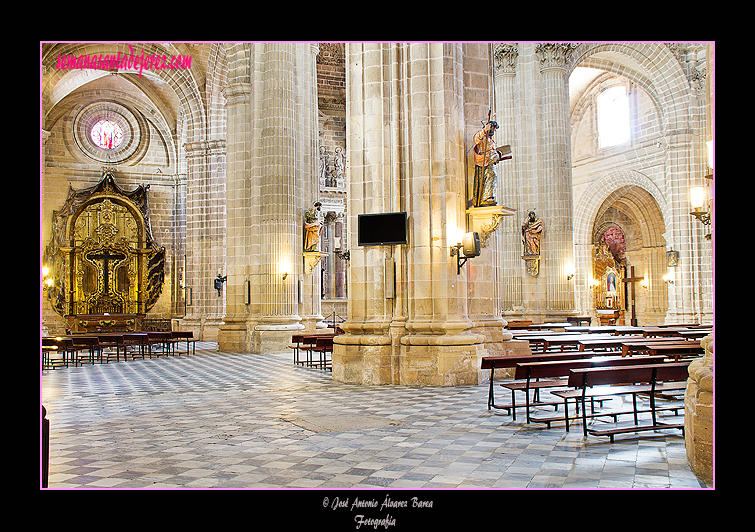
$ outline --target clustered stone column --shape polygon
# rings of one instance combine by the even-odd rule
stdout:
[[[465,124],[464,119],[465,90],[464,77],[475,62],[466,62],[462,44],[348,44],[347,118],[350,169],[349,208],[349,241],[355,243],[358,214],[405,211],[409,214],[409,246],[352,247],[350,251],[348,320],[342,327],[347,334],[336,337],[333,358],[333,380],[365,384],[450,385],[470,384],[479,382],[479,359],[484,351],[484,336],[470,332],[472,324],[467,315],[467,276],[457,274],[456,260],[449,252],[466,228]],[[476,65],[485,81],[488,67],[486,48],[484,57],[477,57]]]
[[[285,351],[293,332],[304,328],[307,317],[319,315],[319,276],[307,276],[303,270],[303,211],[316,199],[316,153],[314,144],[316,137],[316,97],[315,48],[308,44],[288,43],[259,43],[248,45],[229,45],[229,84],[226,91],[228,117],[227,220],[228,234],[226,252],[227,282],[227,309],[218,336],[219,349],[226,351],[263,353]]]

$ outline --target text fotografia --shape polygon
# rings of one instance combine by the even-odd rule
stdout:
[[[162,70],[187,69],[191,68],[192,56],[177,55],[173,56],[146,54],[143,49],[139,55],[134,55],[133,48],[129,45],[129,54],[123,54],[119,51],[116,55],[79,55],[79,56],[59,54],[55,68],[59,70],[80,69],[94,69],[110,71],[114,70],[125,71],[130,70],[139,71],[140,78],[143,70]]]
[[[410,509],[433,508],[433,501],[429,500],[421,500],[416,497],[412,497],[408,499],[397,500],[391,499],[387,493],[382,502],[376,499],[360,499],[357,497],[351,501],[349,498],[343,499],[336,497],[331,501],[327,496],[323,501],[323,506],[328,507],[333,510],[345,509],[355,513],[354,518],[355,528],[360,529],[361,527],[382,528],[386,529],[391,527],[396,526],[396,517],[391,516],[390,512],[383,517],[378,518],[370,517],[358,512],[368,509],[373,509],[380,512],[393,510],[406,509]]]

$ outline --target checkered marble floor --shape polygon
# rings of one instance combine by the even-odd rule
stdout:
[[[581,423],[574,421],[568,434],[560,422],[548,429],[542,424],[527,424],[500,411],[487,411],[487,385],[453,388],[366,387],[333,382],[329,372],[294,366],[290,353],[264,355],[219,353],[215,344],[197,342],[196,354],[47,370],[41,376],[41,394],[50,424],[50,489],[86,488],[149,489],[190,488],[437,489],[556,488],[579,489],[604,488],[706,488],[690,470],[680,430],[618,436],[613,444],[604,437],[583,437]],[[327,425],[338,420],[355,420],[352,427]]]

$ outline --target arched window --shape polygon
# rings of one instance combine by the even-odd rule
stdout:
[[[626,87],[622,86],[615,86],[604,91],[597,97],[598,133],[599,148],[604,148],[624,144],[628,142],[630,138],[629,115],[629,101],[626,92]]]

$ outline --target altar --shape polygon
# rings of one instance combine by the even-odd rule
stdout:
[[[593,274],[594,278],[593,285],[596,314],[600,325],[610,325],[623,324],[624,312],[626,308],[625,303],[625,289],[623,281],[625,277],[626,267],[624,263],[616,259],[605,242],[601,242],[595,245],[593,253]]]
[[[66,329],[72,334],[90,333],[99,332],[133,332],[142,330],[143,314],[115,314],[104,313],[100,314],[89,314],[69,315],[65,317]]]

